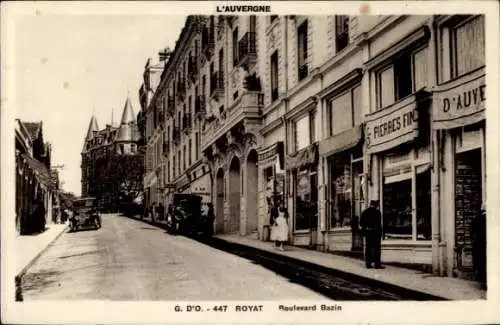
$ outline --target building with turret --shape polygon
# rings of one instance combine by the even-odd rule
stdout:
[[[137,125],[137,121],[129,98],[127,98],[122,113],[120,124],[116,125],[112,122],[103,129],[99,129],[96,117],[92,115],[84,141],[82,152],[81,169],[82,173],[81,178],[82,187],[81,192],[82,197],[89,196],[97,197],[101,202],[104,209],[110,211],[115,210],[119,199],[119,194],[125,185],[140,183],[139,188],[142,188],[142,176],[136,181],[135,173],[120,172],[131,168],[138,171],[139,175],[142,175],[142,155],[138,151],[138,145],[142,139]],[[135,165],[124,168],[123,164],[134,164],[135,160],[141,161],[135,167]]]

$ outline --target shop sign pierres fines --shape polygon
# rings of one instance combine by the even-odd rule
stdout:
[[[484,67],[470,73],[464,76],[441,85],[437,87],[434,93],[433,106],[433,124],[435,129],[447,129],[460,127],[478,122],[484,119],[484,115],[486,95],[485,74]]]
[[[418,118],[417,101],[416,96],[412,95],[401,101],[389,107],[371,114],[367,116],[365,138],[368,151],[373,153],[387,150],[401,144],[412,140],[418,136],[418,129],[419,123]]]

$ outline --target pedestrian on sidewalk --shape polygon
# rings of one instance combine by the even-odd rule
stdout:
[[[375,268],[380,269],[384,268],[381,264],[381,249],[382,227],[382,216],[379,210],[379,200],[370,200],[370,206],[361,213],[360,224],[362,233],[365,238],[365,262],[367,268],[372,268],[373,263]]]
[[[271,240],[274,240],[276,244],[282,252],[284,250],[284,245],[288,238],[288,214],[284,206],[284,202],[280,200],[279,204],[278,215],[274,220],[274,224],[271,230]]]

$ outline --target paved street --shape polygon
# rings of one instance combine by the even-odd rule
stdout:
[[[97,231],[91,230],[74,233],[65,233],[45,252],[24,277],[23,286],[23,300],[53,299],[64,299],[155,300],[209,300],[213,299],[226,300],[260,300],[305,299],[325,299],[325,297],[305,287],[294,283],[270,270],[243,258],[210,247],[188,238],[166,234],[164,230],[146,224],[139,221],[115,215],[103,215],[103,227]]]

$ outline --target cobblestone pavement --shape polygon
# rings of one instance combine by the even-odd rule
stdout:
[[[23,300],[86,300],[90,299],[109,300],[265,300],[325,299],[325,296],[292,281],[269,268],[254,261],[234,255],[185,237],[166,234],[164,230],[139,221],[116,215],[103,215],[101,229],[64,233],[40,258],[31,268],[24,277],[22,285]]]

